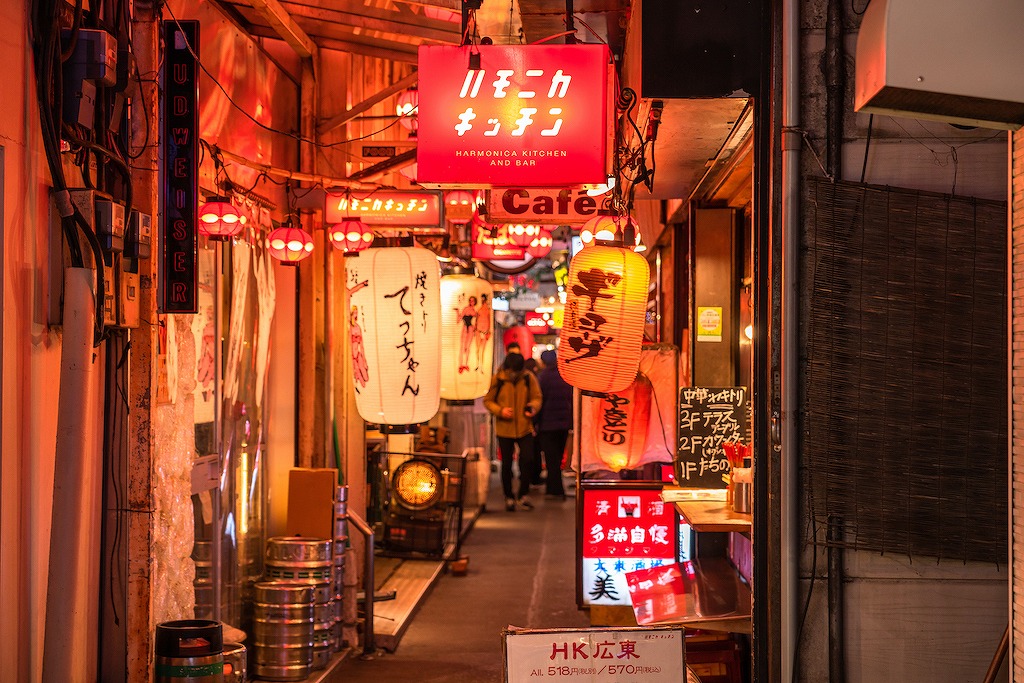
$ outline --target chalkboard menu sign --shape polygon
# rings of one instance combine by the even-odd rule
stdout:
[[[675,477],[677,486],[703,488],[724,488],[723,474],[729,471],[729,462],[721,444],[731,441],[746,441],[747,431],[746,387],[713,388],[695,387],[681,387],[679,391],[679,439],[675,457]]]

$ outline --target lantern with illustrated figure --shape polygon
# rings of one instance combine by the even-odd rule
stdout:
[[[632,383],[637,374],[644,328],[649,279],[649,266],[645,259],[631,250],[618,246],[600,244],[581,251],[572,259],[566,285],[567,298],[564,311],[564,320],[560,335],[559,372],[566,382],[584,391],[599,395],[621,391]]]
[[[514,343],[518,345],[520,350],[518,352],[526,358],[531,358],[533,354],[533,350],[535,343],[533,332],[526,325],[519,325],[506,330],[503,336],[503,345],[507,350],[509,345]]]
[[[490,384],[493,362],[493,313],[491,305],[493,298],[493,288],[487,281],[472,274],[459,274],[446,275],[441,278],[441,306],[442,348],[440,397],[452,402],[469,402],[486,394]]]
[[[198,224],[199,231],[213,240],[226,241],[238,235],[243,231],[246,221],[245,215],[231,203],[230,199],[226,197],[212,197],[199,208]]]
[[[605,469],[616,471],[636,468],[642,465],[652,413],[653,385],[644,373],[638,373],[635,381],[624,390],[598,398],[588,396],[583,398],[583,425],[590,428],[584,430],[584,438],[581,442],[582,466],[584,470]]]
[[[266,243],[269,253],[283,264],[294,266],[307,257],[312,253],[314,245],[312,236],[300,227],[292,226],[290,221],[269,233]]]
[[[384,425],[409,425],[425,422],[435,415],[439,407],[441,355],[441,320],[439,266],[433,253],[421,247],[368,248],[358,258],[346,259],[346,282],[350,297],[350,329],[351,354],[357,411],[366,422]]]

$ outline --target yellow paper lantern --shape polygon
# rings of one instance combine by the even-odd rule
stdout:
[[[493,288],[487,281],[471,274],[453,274],[441,278],[442,361],[440,396],[452,402],[469,401],[484,396],[489,388],[493,362],[493,312],[491,306],[493,298]]]
[[[649,267],[646,260],[631,250],[617,246],[599,245],[582,250],[572,259],[566,287],[567,297],[558,358],[559,372],[568,383],[586,392],[599,395],[621,391],[632,383],[637,374],[644,328],[649,279]]]
[[[346,281],[350,293],[350,338],[357,411],[369,423],[387,425],[409,425],[425,422],[437,413],[439,406],[441,354],[441,319],[439,269],[435,254],[421,247],[369,248],[346,261]]]

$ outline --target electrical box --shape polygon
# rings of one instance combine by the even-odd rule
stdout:
[[[132,210],[129,223],[125,248],[125,255],[134,259],[150,259],[151,251],[152,229],[152,217],[137,210]]]
[[[95,227],[96,233],[100,240],[101,246],[105,251],[118,253],[123,251],[124,245],[125,223],[125,207],[105,197],[97,196],[95,210],[96,220]]]
[[[113,35],[103,30],[79,28],[73,52],[62,68],[63,74],[63,106],[62,117],[67,123],[80,125],[91,129],[94,125],[97,86],[114,86],[117,82],[117,59],[118,53],[117,42]],[[67,30],[62,33],[62,43],[70,40],[71,32]]]
[[[119,272],[118,287],[119,300],[117,310],[117,326],[127,328],[138,328],[140,321],[139,280],[139,274],[123,268]]]

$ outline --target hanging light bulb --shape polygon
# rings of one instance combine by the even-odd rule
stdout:
[[[346,254],[352,254],[364,250],[372,244],[374,237],[373,233],[366,224],[357,218],[351,217],[344,217],[342,221],[328,228],[328,236],[335,248]]]
[[[474,216],[477,206],[477,197],[476,193],[466,190],[455,190],[445,193],[444,198],[446,207],[445,212],[445,218],[450,222],[456,225],[464,225],[470,222]]]
[[[243,231],[246,221],[244,214],[232,204],[229,198],[214,196],[199,208],[199,229],[202,234],[207,235],[211,240],[226,241],[237,236]]]
[[[312,236],[300,227],[294,227],[289,219],[285,224],[270,232],[267,238],[267,247],[271,254],[285,265],[295,265],[310,255],[314,246]]]
[[[396,112],[403,127],[410,131],[411,135],[415,136],[418,125],[417,119],[418,97],[418,90],[415,86],[404,91],[399,97],[396,106]]]

